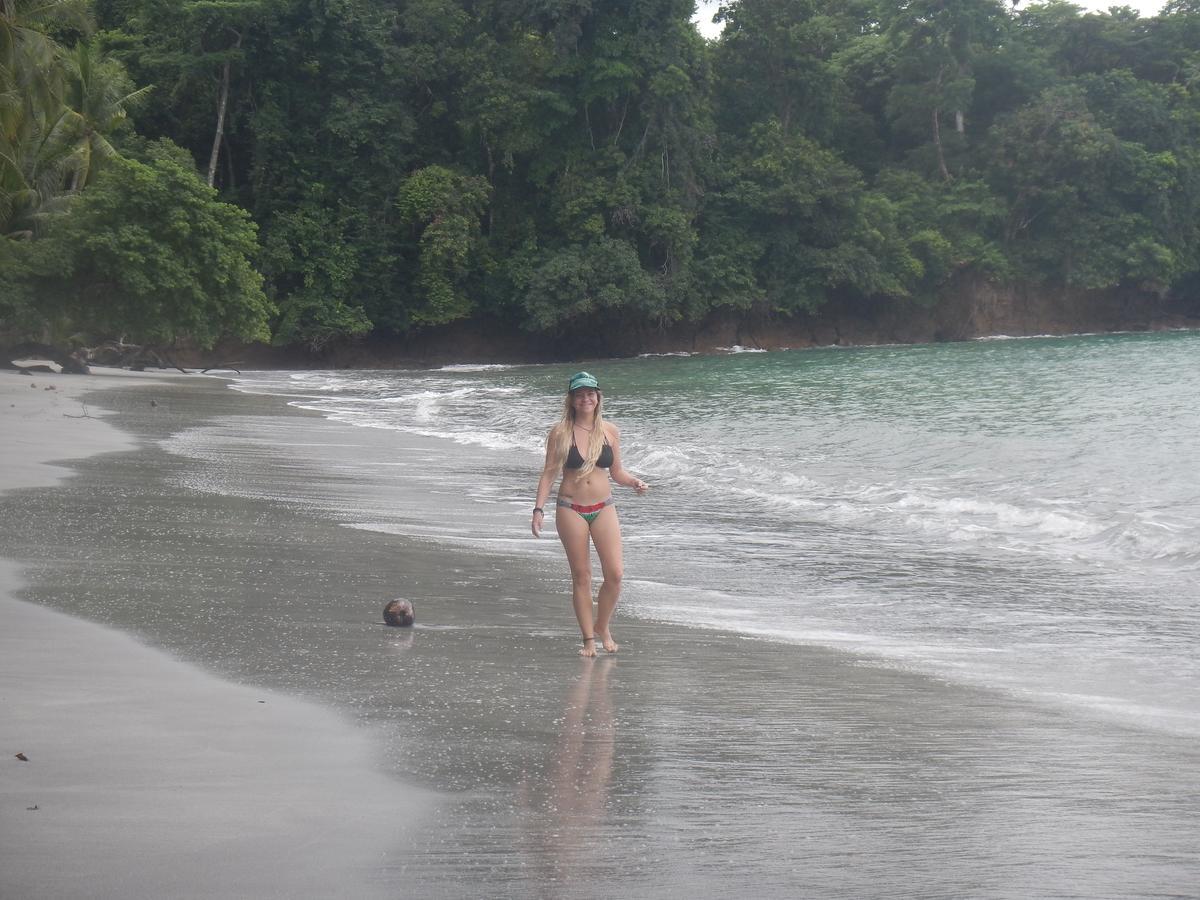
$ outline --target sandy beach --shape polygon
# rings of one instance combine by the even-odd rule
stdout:
[[[534,558],[505,555],[505,540],[528,540],[525,496],[511,498],[521,517],[485,548],[439,541],[437,516],[459,516],[466,501],[403,485],[395,473],[472,463],[446,442],[341,424],[206,379],[46,378],[0,374],[0,417],[21,442],[6,447],[5,477],[0,658],[0,897],[741,897],[1072,897],[1189,896],[1200,879],[1196,850],[1197,756],[1193,741],[1073,716],[999,692],[976,690],[827,648],[786,644],[622,615],[619,656],[580,661],[556,546],[546,541]],[[383,599],[416,597],[419,626],[405,632],[378,624]],[[411,517],[411,534],[362,530],[375,508]]]
[[[1,560],[0,565],[0,855],[0,895],[6,898],[396,896],[380,885],[379,874],[429,797],[380,773],[368,740],[331,711],[275,692],[227,683],[111,629],[14,599],[24,585],[19,560]],[[118,374],[77,377],[0,373],[0,414],[6,439],[0,446],[0,490],[7,492],[55,484],[72,473],[54,461],[132,450],[138,443],[108,423],[103,410],[80,399],[86,393],[115,388],[143,393],[146,404],[166,381]],[[72,534],[35,535],[49,554],[69,552]],[[20,532],[23,522],[9,517],[5,528]]]

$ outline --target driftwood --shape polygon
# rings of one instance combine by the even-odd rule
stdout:
[[[94,346],[73,345],[75,349],[69,350],[62,347],[33,342],[26,342],[0,349],[0,367],[21,370],[46,371],[51,370],[68,374],[89,374],[91,364],[131,369],[139,372],[148,367],[172,368],[187,374],[187,370],[176,363],[172,356],[172,348],[166,348],[129,343],[122,338],[102,342]]]
[[[123,337],[115,340],[106,341],[94,347],[82,347],[74,353],[80,354],[87,363],[128,368],[134,371],[144,371],[147,366],[152,365],[161,368],[173,368],[187,375],[187,370],[177,364],[166,349],[158,349],[142,345],[127,343]]]
[[[206,374],[210,372],[227,370],[232,371],[240,376],[242,373],[238,367],[245,364],[241,361],[228,362],[205,368],[201,372],[201,374]]]
[[[15,359],[11,361],[11,366],[21,374],[26,375],[50,373],[57,374],[63,370],[62,366],[50,360]]]
[[[81,349],[76,349],[69,354],[61,363],[63,372],[67,374],[81,374],[85,375],[90,374],[90,369],[87,358]]]
[[[74,415],[63,413],[63,417],[74,418],[93,418],[88,411],[86,404],[81,401],[80,402],[83,412],[81,415]]]

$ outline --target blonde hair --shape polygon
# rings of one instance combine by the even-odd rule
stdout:
[[[551,430],[549,437],[549,445],[554,447],[559,469],[563,468],[574,440],[575,411],[572,402],[572,395],[569,391],[565,398],[562,418]],[[585,464],[577,471],[578,475],[585,476],[592,472],[603,449],[606,437],[602,412],[603,394],[597,389],[598,398],[594,419],[594,427],[590,435],[586,451],[581,453]]]

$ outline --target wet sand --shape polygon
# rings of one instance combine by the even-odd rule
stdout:
[[[76,896],[93,868],[101,877],[90,896],[243,896],[588,897],[1011,897],[1190,896],[1200,881],[1199,755],[1190,741],[1080,718],[1015,697],[958,686],[824,648],[779,644],[637,618],[635,583],[617,627],[620,655],[580,661],[561,560],[549,548],[544,562],[343,527],[352,513],[330,513],[330,496],[405,509],[419,522],[450,502],[409,493],[384,471],[376,481],[335,464],[348,455],[412,466],[456,450],[429,440],[342,425],[194,380],[156,388],[153,409],[144,388],[116,382],[98,397],[141,442],[140,450],[74,462],[79,475],[51,490],[8,493],[0,502],[23,529],[0,540],[0,553],[24,561],[25,598],[135,635],[144,642],[25,603],[15,621],[23,639],[0,638],[2,700],[30,730],[9,737],[31,761],[2,760],[0,896]],[[205,492],[194,461],[162,449],[168,435],[216,420],[234,440],[210,463],[245,478],[244,496]],[[383,600],[397,594],[417,598],[418,628],[401,632],[378,625]],[[93,813],[39,820],[56,790]],[[166,692],[144,715],[135,687],[162,681]],[[185,689],[197,692],[203,715],[179,711]],[[78,865],[48,861],[77,843],[84,849]],[[255,738],[256,717],[292,706]],[[82,629],[84,647],[57,644],[70,626]],[[138,663],[107,683],[104,672],[128,658]],[[42,758],[57,761],[35,783],[30,772]],[[220,764],[211,779],[195,777],[204,760]],[[349,742],[346,750],[327,750],[335,734]]]
[[[71,553],[73,544],[100,523],[62,520],[63,529],[48,534],[13,511],[13,491],[51,485],[71,475],[71,467],[49,462],[133,450],[137,442],[112,426],[102,409],[79,398],[116,387],[149,400],[162,392],[164,381],[123,375],[26,377],[0,372],[0,473],[1,504],[9,537],[31,528],[26,559],[0,561],[0,896],[7,898],[396,896],[379,876],[430,797],[381,773],[373,744],[342,717],[325,708],[275,692],[228,683],[114,630],[16,599],[25,587],[22,567]]]

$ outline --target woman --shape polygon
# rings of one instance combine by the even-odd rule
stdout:
[[[561,421],[552,428],[547,440],[545,462],[539,482],[532,519],[532,533],[539,537],[545,519],[544,506],[554,482],[561,472],[562,479],[556,503],[556,530],[565,549],[572,576],[573,604],[583,638],[582,656],[595,657],[597,636],[610,654],[619,650],[609,627],[619,596],[623,569],[620,527],[609,480],[644,493],[649,486],[622,468],[618,429],[602,417],[602,397],[597,380],[588,372],[579,372],[570,379]],[[590,540],[595,547],[602,567],[603,581],[598,593],[595,619],[592,614]]]

